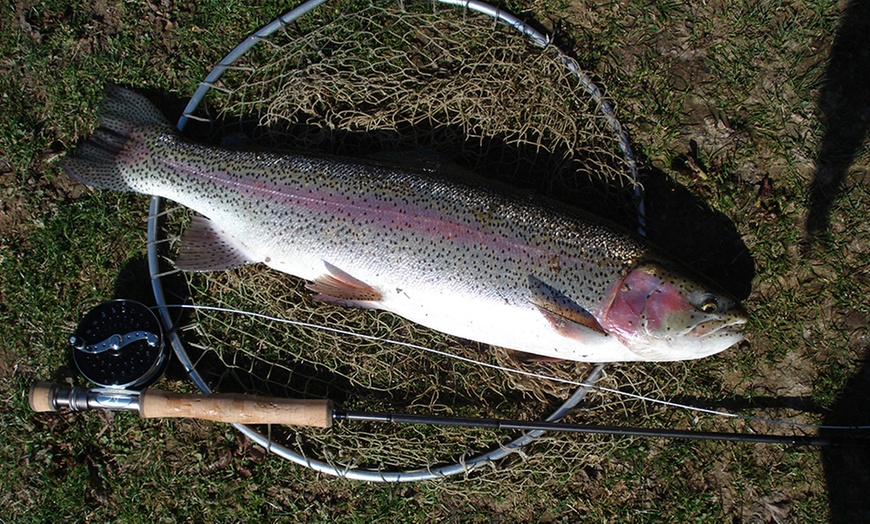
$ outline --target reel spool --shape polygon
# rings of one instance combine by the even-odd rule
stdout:
[[[160,322],[154,313],[144,304],[130,300],[119,299],[100,304],[86,314],[69,340],[72,352],[72,359],[79,372],[88,380],[101,387],[119,389],[140,389],[148,385],[159,376],[168,359]]]

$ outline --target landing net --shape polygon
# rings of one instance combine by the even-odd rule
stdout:
[[[465,2],[456,7],[438,3],[409,3],[309,2],[265,27],[230,54],[201,85],[178,126],[200,140],[223,144],[269,146],[296,150],[454,165],[511,186],[548,195],[635,227],[643,226],[636,169],[628,143],[609,103],[578,65],[528,25],[483,3]],[[445,336],[386,313],[334,307],[313,302],[303,282],[257,265],[225,272],[191,274],[173,271],[179,236],[190,219],[189,211],[154,198],[149,229],[152,280],[164,320],[174,327],[171,344],[201,390],[306,398],[332,398],[346,410],[391,411],[530,420],[557,419],[583,405],[572,421],[600,422],[603,413],[619,411],[575,382],[599,380],[602,370],[586,363],[522,363],[504,350]],[[347,423],[328,430],[239,426],[248,436],[280,455],[325,473],[366,480],[409,481],[467,472],[511,455],[487,474],[524,483],[523,470],[589,466],[614,443],[588,443],[574,436],[545,436],[548,455],[561,457],[557,463],[538,454],[517,452],[533,438],[484,429],[394,426]],[[503,367],[544,374],[567,382],[508,372]]]

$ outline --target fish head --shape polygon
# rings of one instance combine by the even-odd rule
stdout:
[[[743,325],[747,321],[745,313],[734,298],[697,278],[687,276],[687,272],[673,269],[665,263],[656,261],[644,261],[632,267],[612,288],[605,303],[597,315],[603,328],[616,337],[642,360],[653,361],[666,361],[696,359],[720,352],[744,340]]]

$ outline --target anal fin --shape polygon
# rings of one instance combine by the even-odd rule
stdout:
[[[383,298],[380,292],[376,289],[327,262],[323,262],[328,272],[306,285],[307,289],[317,293],[314,298],[320,301],[339,305],[370,308],[375,308]]]
[[[238,246],[238,242],[221,230],[208,218],[196,215],[192,218],[191,222],[182,237],[179,255],[175,262],[175,266],[181,270],[197,272],[227,270],[258,262],[253,260]]]

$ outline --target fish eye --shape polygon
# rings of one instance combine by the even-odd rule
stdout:
[[[701,310],[706,313],[711,313],[715,312],[718,308],[719,304],[715,297],[711,295],[707,295],[709,296],[705,296],[700,307]]]

